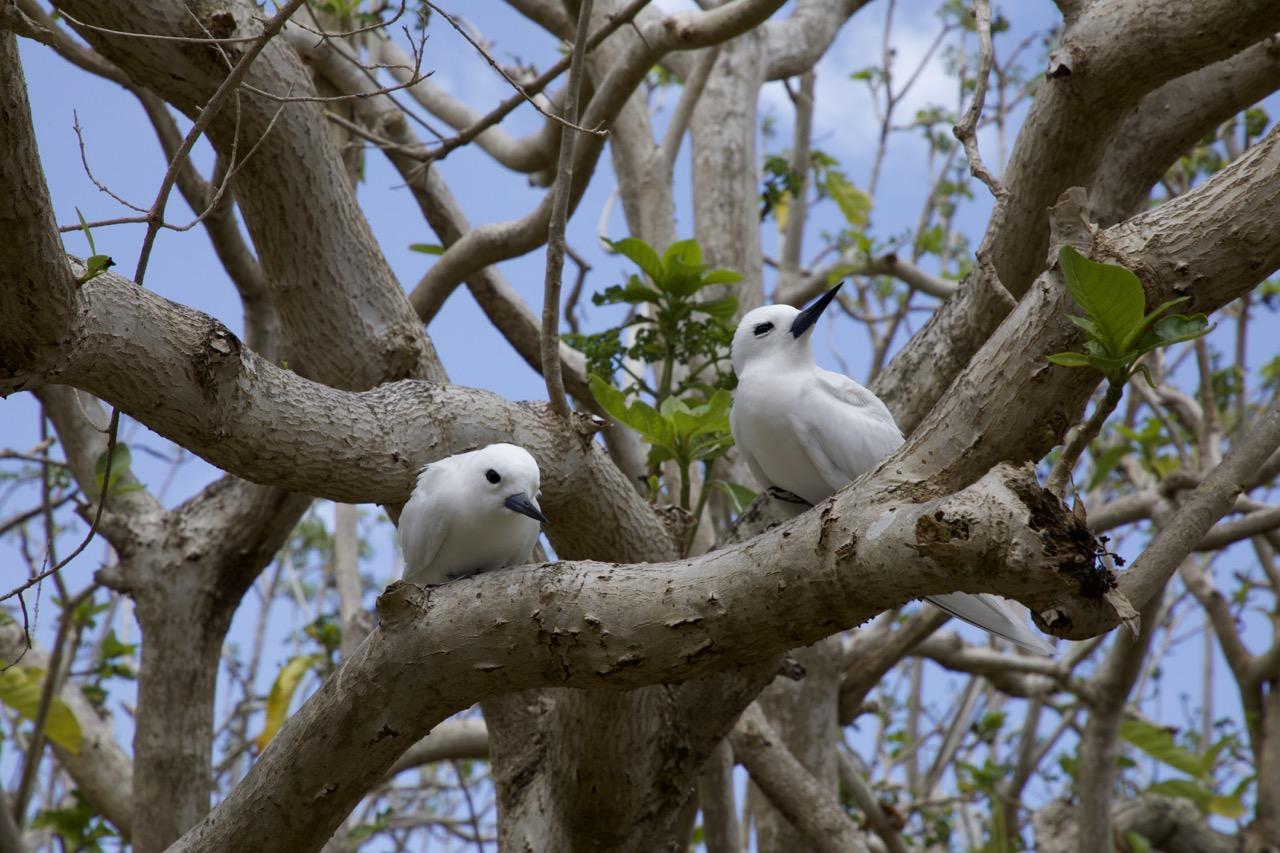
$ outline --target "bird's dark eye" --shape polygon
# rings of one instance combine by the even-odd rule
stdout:
[[[774,324],[771,322],[764,322],[756,325],[753,329],[753,334],[758,337],[765,335],[774,328]]]
[[[498,484],[501,480],[501,476],[495,469],[490,469],[486,471],[485,476],[488,481],[493,484]]]

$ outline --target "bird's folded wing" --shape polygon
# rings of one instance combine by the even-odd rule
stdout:
[[[439,494],[416,491],[403,508],[399,521],[399,538],[405,565],[403,577],[407,581],[420,584],[440,583],[444,577],[437,577],[438,572],[432,572],[431,568],[443,546],[448,534],[448,513],[440,504]]]
[[[1043,635],[1030,629],[1019,611],[1015,612],[1012,605],[995,596],[984,594],[953,593],[928,598],[927,600],[952,615],[966,622],[1022,647],[1047,656],[1052,656],[1053,648]]]
[[[802,442],[810,458],[834,493],[869,470],[901,446],[903,438],[892,417],[881,401],[869,391],[844,375],[818,369],[813,372],[817,378],[805,403],[793,413],[795,434]]]

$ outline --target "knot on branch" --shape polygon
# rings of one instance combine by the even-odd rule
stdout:
[[[376,607],[382,626],[393,627],[416,616],[426,609],[428,598],[427,591],[415,584],[399,580],[391,583],[376,600]]]
[[[222,385],[234,379],[238,372],[241,362],[241,342],[232,332],[220,323],[215,321],[210,323],[192,357],[195,376],[203,396],[211,402],[217,399]]]
[[[1046,77],[1052,80],[1067,77],[1073,73],[1074,57],[1069,48],[1061,48],[1050,53],[1048,65],[1046,69]]]

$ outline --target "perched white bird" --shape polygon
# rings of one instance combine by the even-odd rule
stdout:
[[[886,405],[870,391],[847,376],[819,368],[814,361],[808,332],[837,294],[839,284],[803,311],[787,305],[762,306],[746,313],[736,330],[731,349],[733,365],[739,380],[729,420],[737,447],[753,474],[773,497],[797,503],[818,504],[901,447],[903,437]],[[1017,644],[1050,655],[1053,649],[1007,602],[995,596],[955,593],[927,599],[956,617]]]
[[[506,443],[498,443],[429,463],[419,474],[415,488],[400,517],[398,535],[405,563],[404,580],[417,584],[433,585],[457,578],[527,562],[539,538],[540,524],[548,521],[537,504],[541,479],[536,461],[524,448]]]

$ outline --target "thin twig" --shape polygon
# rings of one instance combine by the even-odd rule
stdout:
[[[51,568],[41,572],[16,588],[0,596],[0,603],[17,595],[55,574],[82,553],[96,534],[110,491],[114,450],[117,440],[120,412],[119,408],[113,408],[109,427],[102,490],[91,526],[87,534],[74,551]],[[1,672],[14,664],[11,663],[0,669]],[[30,648],[29,636],[27,642]]]
[[[423,157],[428,160],[441,160],[451,151],[470,142],[482,133],[499,122],[518,106],[544,89],[569,67],[572,58],[571,53],[557,62],[541,75],[529,83],[519,87],[518,93],[504,101],[483,117],[454,136],[443,140],[438,147],[431,150]],[[631,20],[648,4],[650,0],[635,0],[625,8],[613,16],[595,33],[587,41],[586,51],[590,52],[623,25]]]
[[[172,160],[150,212],[151,217],[133,279],[135,283],[141,285],[154,241],[161,224],[165,205],[177,178],[178,171],[199,138],[212,121],[227,98],[236,91],[255,60],[269,42],[283,27],[290,16],[303,4],[304,0],[290,0],[265,25],[263,31],[246,51],[206,104]]]
[[[317,36],[316,46],[324,44],[334,39],[344,40],[364,33],[387,28],[400,19],[406,10],[406,0],[401,0],[397,10],[393,17],[387,20],[378,19],[374,22],[358,28],[341,32],[329,32],[322,29],[310,27],[300,21],[293,21],[294,25]]]
[[[1124,383],[1109,382],[1103,400],[1098,404],[1089,420],[1082,426],[1072,431],[1062,454],[1049,475],[1046,485],[1047,489],[1060,497],[1065,497],[1066,490],[1075,466],[1084,451],[1098,434],[1103,424],[1117,406],[1123,395]]]
[[[565,249],[565,230],[573,179],[573,160],[577,137],[575,131],[582,80],[582,68],[593,0],[584,0],[579,7],[576,37],[571,59],[564,109],[568,121],[563,123],[556,182],[548,232],[546,269],[540,345],[542,370],[552,411],[567,419],[571,412],[564,389],[560,352],[559,322],[561,288]]]
[[[63,658],[66,654],[67,634],[75,618],[76,611],[82,603],[91,597],[98,587],[92,584],[74,598],[64,603],[63,612],[47,667],[45,671],[39,702],[33,722],[33,729],[26,753],[20,782],[13,804],[15,816],[20,820],[26,809],[43,751],[47,722],[59,681]]]
[[[587,275],[592,269],[591,265],[585,258],[566,243],[566,253],[577,266],[578,272],[574,284],[565,300],[564,309],[565,320],[574,334],[578,334],[580,330],[579,321],[577,315],[577,307],[581,297]]]
[[[1008,190],[987,168],[981,159],[976,138],[976,130],[983,109],[989,76],[994,62],[994,54],[992,41],[989,0],[975,0],[973,12],[975,16],[980,48],[978,69],[973,97],[960,122],[952,128],[954,135],[963,145],[969,164],[971,173],[988,187],[997,201],[1002,202],[1008,198]]]
[[[540,113],[546,117],[562,124],[565,128],[601,136],[607,133],[603,128],[590,129],[576,125],[576,110],[571,113],[566,107],[565,116],[558,116],[545,110],[534,98],[527,93],[526,88],[508,74],[486,49],[483,45],[479,44],[453,17],[428,0],[424,0],[425,5],[443,17],[522,97]],[[579,46],[585,46],[588,40],[587,23],[580,23],[575,38],[575,53],[580,53]],[[570,87],[574,86],[571,63],[571,72]],[[584,3],[582,8],[589,8],[590,3]],[[581,22],[583,14],[580,10],[579,17]],[[575,94],[573,101],[578,100]]]

